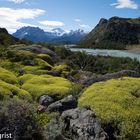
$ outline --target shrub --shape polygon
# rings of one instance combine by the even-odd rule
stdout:
[[[14,96],[18,96],[20,98],[24,99],[31,100],[31,95],[26,91],[21,89],[15,85],[10,84],[5,82],[1,80],[0,81],[0,91],[1,95],[6,96],[13,97]]]
[[[23,83],[22,88],[30,93],[31,93],[32,96],[36,99],[40,96],[44,94],[48,94],[52,96],[63,97],[68,94],[69,94],[71,86],[72,86],[70,82],[66,79],[60,77],[56,77],[48,75],[43,75],[39,76],[30,74],[26,74],[20,77],[21,84],[22,83]]]
[[[77,53],[72,53],[74,54],[68,57],[69,62],[69,66],[77,70],[77,69],[81,69],[85,71],[90,71],[94,73],[100,74],[104,74],[108,73],[117,72],[123,70],[134,70],[138,72],[140,72],[140,62],[135,59],[133,60],[130,58],[123,58],[115,57],[105,56],[107,57],[101,56],[94,56],[87,54],[84,52],[75,52]]]
[[[40,134],[36,120],[35,115],[34,117],[35,111],[33,105],[25,101],[14,98],[15,99],[6,100],[2,102],[0,102],[0,127],[1,133],[6,133],[4,132],[11,133],[12,135],[12,139],[24,139],[22,140],[31,139],[36,139],[40,138],[41,140]]]
[[[15,84],[19,83],[18,82],[17,77],[11,72],[1,67],[0,68],[0,80],[2,80],[8,83]]]
[[[50,121],[48,125],[47,125],[43,131],[43,134],[44,138],[48,139],[49,140],[62,140],[67,138],[64,138],[64,132],[65,134],[64,129],[65,125],[62,119],[57,115],[58,116],[53,117]]]
[[[66,63],[61,63],[56,65],[55,65],[53,69],[56,71],[59,71],[57,72],[61,73],[62,78],[63,77],[66,77],[70,75],[72,70]]]
[[[61,59],[65,59],[73,53],[68,49],[67,49],[64,47],[54,47],[54,50],[57,55],[60,56]]]
[[[139,99],[140,91],[140,78],[122,78],[120,79],[116,79],[118,80],[113,79],[106,82],[101,82],[94,84],[88,88],[87,89],[81,96],[79,100],[79,106],[86,106],[90,107],[93,111],[95,111],[98,117],[101,118],[103,124],[111,124],[117,127],[114,134],[117,139],[122,139],[137,140],[139,136],[140,132],[139,125],[140,127],[140,97]],[[118,129],[119,131],[116,130]]]
[[[37,72],[41,69],[40,68],[39,66],[22,66],[22,68],[25,72],[27,74],[36,74],[40,72]],[[46,72],[46,71],[45,70],[45,72]]]
[[[54,70],[60,71],[60,72],[68,70],[68,66],[66,64],[62,63],[63,64],[56,65],[54,68]]]
[[[12,62],[7,59],[3,60],[4,59],[0,59],[0,66],[5,69],[12,72],[16,75],[19,76],[17,75],[22,75],[24,72],[22,68],[21,69],[21,64],[19,63]]]
[[[47,126],[51,119],[58,115],[57,113],[50,113],[44,112],[46,113],[35,113],[35,115],[38,125],[42,128]]]
[[[25,65],[27,66],[23,65],[22,64],[22,69],[26,72],[24,73],[31,74],[45,74],[50,70],[52,69],[52,66],[47,62],[39,58],[35,58],[32,62],[34,63],[31,65]]]
[[[42,59],[38,58],[35,58],[34,61],[35,65],[42,66],[43,67],[47,66],[52,67],[50,64]]]
[[[24,61],[23,62],[28,60],[32,60],[37,56],[35,54],[28,51],[18,50],[11,50],[13,51],[9,50],[7,53],[7,58],[14,62]]]
[[[49,63],[49,64],[53,64],[53,61],[50,55],[46,54],[38,54],[37,57]]]

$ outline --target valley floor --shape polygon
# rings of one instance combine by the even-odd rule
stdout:
[[[9,133],[11,134],[13,139],[45,140],[94,140],[92,139],[101,140],[139,140],[140,136],[140,118],[140,62],[127,57],[95,56],[88,54],[85,52],[73,52],[68,49],[61,47],[55,47],[47,44],[37,45],[29,45],[19,44],[6,47],[1,45],[0,50],[0,134]]]

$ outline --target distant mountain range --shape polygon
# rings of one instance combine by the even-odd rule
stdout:
[[[130,44],[140,44],[140,18],[134,18],[136,19],[127,18],[113,17],[108,20],[102,18],[94,29],[87,35],[81,40],[80,44],[85,47],[95,47],[106,48],[113,47],[116,43],[117,44],[116,47],[118,47],[120,43],[121,44],[125,44],[123,45]],[[112,43],[112,46],[111,45]]]
[[[95,28],[88,34],[87,34],[82,30],[79,29],[74,31],[72,30],[68,32],[67,32],[60,28],[56,28],[48,32],[46,32],[43,30],[37,27],[24,27],[16,31],[13,35],[13,36],[8,33],[6,29],[2,28],[0,28],[0,45],[5,45],[14,44],[19,42],[23,42],[25,40],[18,40],[21,39],[26,39],[31,41],[35,43],[42,42],[52,43],[57,44],[79,44],[79,47],[87,48],[91,48],[110,49],[125,49],[127,44],[140,44],[140,18],[134,18],[136,19],[128,18],[113,17],[109,19],[101,19]]]
[[[31,27],[27,26],[29,27],[23,27],[16,31],[13,35],[15,37],[21,39],[26,39],[32,41],[36,43],[39,42],[43,42],[59,44],[74,44],[79,42],[86,34],[84,31],[79,29],[74,31],[72,30],[68,32],[67,32],[60,28],[56,28],[51,30],[52,31],[46,32],[43,30],[37,27]]]

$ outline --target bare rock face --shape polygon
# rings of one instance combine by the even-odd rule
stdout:
[[[68,131],[73,138],[71,139],[78,140],[107,140],[108,138],[107,134],[105,133],[96,117],[95,113],[90,110],[84,108],[80,109],[81,108],[78,108],[69,110],[63,112],[61,116],[65,121],[65,131]]]
[[[76,98],[71,95],[68,96],[60,100],[55,102],[48,106],[47,111],[52,112],[60,112],[60,113],[64,111],[69,109],[76,108],[77,107],[77,103]]]

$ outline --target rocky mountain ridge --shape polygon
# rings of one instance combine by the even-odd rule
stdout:
[[[85,45],[89,47],[93,47],[97,45],[100,45],[100,48],[104,47],[108,45],[109,47],[112,43],[112,46],[116,44],[119,46],[121,44],[125,45],[130,44],[140,44],[140,18],[136,18],[132,19],[133,18],[127,18],[113,17],[109,19],[108,20],[103,18],[101,19],[97,25],[85,38],[81,40],[81,44]]]

